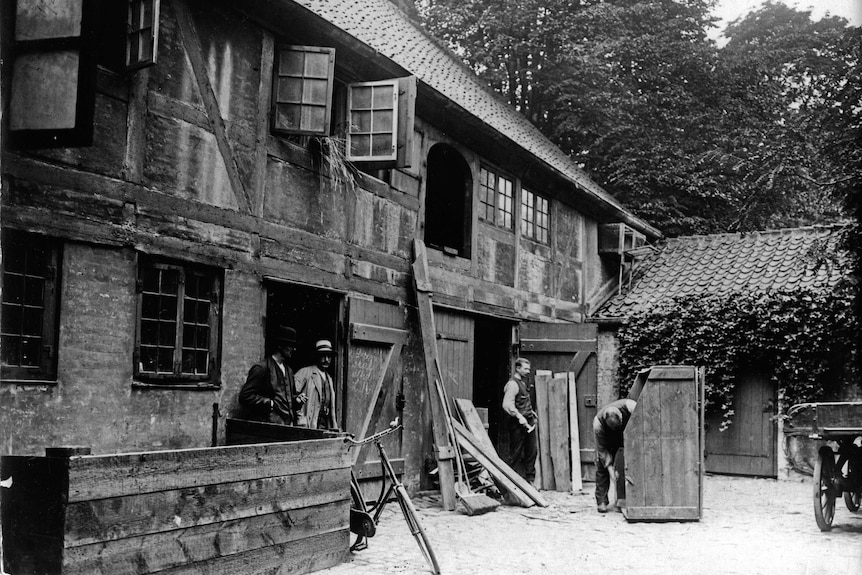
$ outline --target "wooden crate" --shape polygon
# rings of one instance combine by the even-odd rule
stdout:
[[[344,440],[338,437],[273,443],[94,456],[0,457],[0,477],[13,483],[0,491],[4,568],[10,573],[91,574],[201,573],[242,575],[306,573],[345,562],[349,554],[349,485],[350,461]]]
[[[649,371],[638,397],[631,397],[638,402],[624,432],[625,456],[625,517],[631,521],[698,520],[702,514],[703,457],[703,369],[689,366],[656,366]]]

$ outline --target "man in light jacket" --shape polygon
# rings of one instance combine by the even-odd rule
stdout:
[[[295,374],[295,395],[300,406],[297,412],[297,425],[319,429],[338,429],[338,425],[336,420],[335,395],[332,379],[328,372],[332,360],[333,350],[330,340],[318,340],[315,345],[317,354],[317,364],[302,368]]]

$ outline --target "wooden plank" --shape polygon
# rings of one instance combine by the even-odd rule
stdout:
[[[555,490],[560,491],[570,492],[572,487],[571,480],[570,454],[569,449],[570,445],[568,409],[568,384],[567,375],[565,373],[556,375],[549,383],[548,403],[550,456],[554,476]]]
[[[596,340],[560,339],[521,339],[521,347],[523,351],[531,353],[575,353],[579,351],[592,351],[596,349]]]
[[[496,454],[496,450],[478,413],[471,400],[462,398],[456,398],[454,402],[461,421],[465,427],[476,439],[482,449],[488,453]]]
[[[463,443],[459,438],[459,444],[469,443],[474,450],[467,450],[475,456],[474,451],[479,452],[510,481],[522,491],[537,504],[545,508],[548,504],[537,490],[528,482],[495,455],[482,452],[479,443],[467,429],[459,422],[453,420],[453,424],[457,437],[465,439]]]
[[[444,510],[454,510],[456,503],[454,483],[454,472],[452,458],[440,456],[447,449],[451,450],[442,402],[436,389],[435,381],[437,369],[436,331],[430,293],[431,285],[424,242],[417,238],[414,242],[414,256],[413,270],[426,370],[426,383],[428,388],[432,418],[432,426],[438,466],[438,473]]]
[[[690,366],[654,366],[650,369],[649,376],[650,379],[663,380],[674,380],[679,379],[686,380],[690,380],[694,378],[694,367]]]
[[[581,465],[580,437],[577,407],[577,372],[568,372],[567,376],[568,386],[568,399],[569,429],[571,460],[571,484],[573,492],[580,492],[583,488]]]
[[[74,457],[69,459],[69,502],[125,495],[129,493],[143,493],[286,475],[350,467],[346,443],[339,438],[307,441],[146,452],[118,455]]]
[[[349,531],[345,529],[251,551],[193,563],[159,572],[159,575],[239,574],[246,575],[298,575],[324,569],[347,561],[349,556]],[[106,571],[103,575],[113,575],[115,571]]]
[[[252,214],[263,218],[265,199],[267,159],[267,147],[266,143],[270,133],[270,124],[273,57],[275,40],[271,32],[265,28],[261,28],[261,46],[258,97],[257,102],[256,135],[254,155],[254,166],[250,182],[250,195],[254,202]]]
[[[669,521],[696,520],[700,518],[698,507],[681,507],[660,506],[656,507],[627,507],[625,511],[626,520],[633,521],[643,520],[648,521],[660,521],[665,520]]]
[[[66,472],[67,460],[63,458],[48,458],[21,456],[2,456],[0,460],[0,477],[4,480],[12,479],[12,485],[0,488],[0,505],[2,522],[0,526],[3,548],[0,552],[5,570],[12,574],[25,573],[59,573],[63,554],[64,497],[66,490]]]
[[[367,461],[352,468],[358,480],[372,480],[382,477],[386,474],[382,469],[380,460]],[[403,475],[405,466],[405,458],[390,458],[390,462],[397,476]]]
[[[636,409],[642,409],[642,420],[643,446],[642,457],[644,472],[641,483],[641,492],[643,499],[636,507],[652,507],[665,505],[663,498],[662,480],[663,476],[663,448],[660,437],[662,420],[663,416],[659,389],[648,382]]]
[[[369,396],[370,400],[365,414],[356,433],[357,437],[363,438],[367,435],[381,391],[384,387],[385,382],[392,381],[394,371],[389,368],[393,363],[393,358],[397,358],[401,356],[402,343],[395,343],[389,349],[379,376],[374,387]],[[359,461],[360,449],[353,449],[353,463],[355,464]]]
[[[538,484],[545,490],[556,490],[555,479],[553,464],[551,458],[551,423],[549,415],[549,389],[551,374],[541,373],[537,371],[535,377],[535,389],[536,403],[534,407],[538,418],[538,450],[539,454],[537,465],[541,471],[541,480]]]
[[[242,481],[181,488],[149,493],[136,493],[68,504],[66,516],[65,545],[69,547],[95,543],[107,539],[111,540],[176,530],[182,528],[243,519],[262,514],[279,512],[348,499],[350,469],[338,469],[276,477],[269,477]]]
[[[343,437],[344,433],[264,422],[230,418],[226,418],[225,425],[226,441],[228,445],[234,445],[258,443],[282,442],[317,439],[329,439]]]
[[[370,342],[375,343],[402,344],[406,342],[408,332],[404,330],[359,323],[351,323],[350,330],[350,336],[352,341]]]
[[[66,549],[64,553],[64,575],[88,575],[98,573],[139,573],[143,571],[149,573],[265,548],[309,538],[317,534],[344,530],[349,521],[349,500],[344,499],[328,503],[258,515],[242,519],[187,526],[172,531],[98,542]]]
[[[535,502],[509,478],[510,477],[498,467],[499,458],[495,459],[484,451],[478,444],[471,443],[464,435],[460,433],[456,426],[456,438],[461,448],[467,453],[474,457],[488,472],[494,480],[501,493],[517,502],[520,506],[527,507],[533,506]]]

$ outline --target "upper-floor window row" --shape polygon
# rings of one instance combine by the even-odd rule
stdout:
[[[335,88],[335,67],[336,49],[327,47],[286,45],[278,48],[274,67],[271,123],[273,132],[282,135],[297,135],[332,136],[343,140],[345,156],[348,161],[365,163],[369,167],[383,168],[409,167],[412,156],[413,121],[416,92],[416,77],[396,78],[376,81],[351,83]],[[343,109],[333,105],[334,100],[345,101]],[[337,89],[343,90],[342,98],[335,98]]]

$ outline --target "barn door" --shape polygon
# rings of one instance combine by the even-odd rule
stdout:
[[[520,343],[521,355],[530,360],[533,371],[540,370],[549,370],[554,373],[574,372],[576,377],[578,422],[580,445],[581,475],[583,479],[590,481],[594,480],[594,454],[595,444],[592,426],[592,420],[596,413],[597,387],[597,326],[593,324],[553,324],[537,322],[525,322],[520,324]]]
[[[443,309],[436,308],[434,312],[436,331],[438,356],[443,377],[447,392],[451,399],[461,398],[473,400],[474,338],[474,319],[465,314]]]
[[[347,369],[345,380],[344,397],[345,430],[361,438],[386,428],[390,422],[400,415],[398,397],[403,392],[401,352],[407,337],[404,311],[399,305],[356,298],[349,298]],[[372,479],[380,475],[379,459],[374,444],[369,444],[354,453],[354,463],[360,479]],[[383,443],[397,471],[403,471],[404,461],[401,454],[401,432],[387,436]]]
[[[733,409],[734,413],[731,424],[726,430],[720,431],[721,417],[717,415],[711,415],[707,420],[706,447],[706,459],[705,466],[707,472],[769,477],[777,477],[776,442],[777,425],[773,419],[776,408],[776,390],[766,376],[755,374],[745,374],[738,379],[734,393]]]

